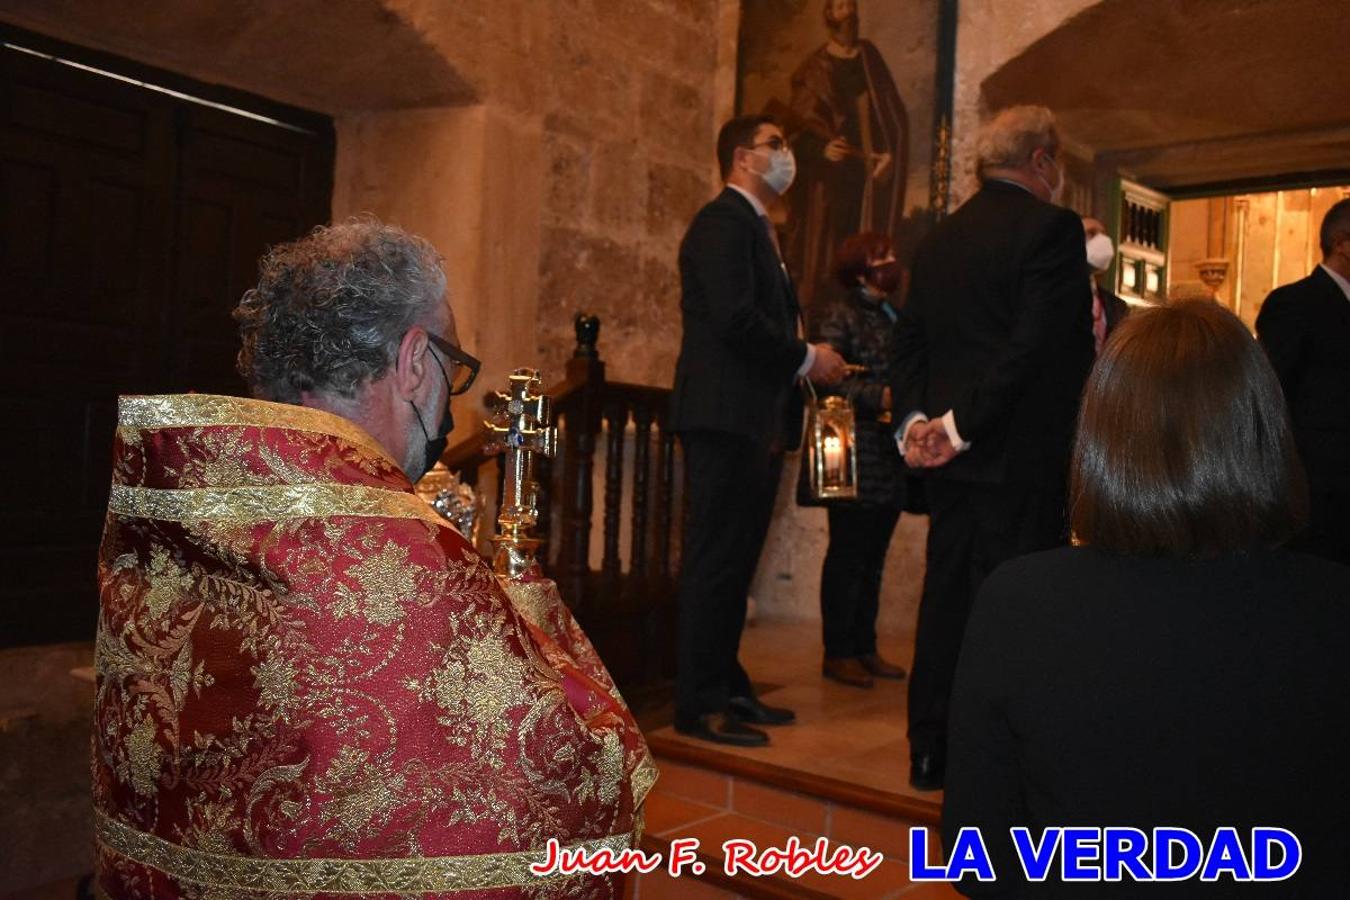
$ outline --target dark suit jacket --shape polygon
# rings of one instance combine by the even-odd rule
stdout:
[[[1308,474],[1311,489],[1316,492],[1350,492],[1350,301],[1331,277],[1320,266],[1305,279],[1276,289],[1267,296],[1256,321],[1257,332],[1279,377],[1289,408],[1294,434]]]
[[[957,211],[940,222],[916,249],[909,296],[897,322],[894,347],[893,392],[897,425],[913,410],[935,418],[953,409],[959,435],[973,446],[932,476],[964,481],[1063,485],[1081,391],[1094,358],[1090,293],[1081,221],[1073,212],[1040,200],[1019,186],[991,180]]]
[[[795,374],[805,358],[806,345],[797,335],[800,312],[793,287],[761,222],[748,200],[728,187],[697,213],[681,244],[679,258],[682,286],[682,340],[672,395],[670,429],[675,432],[707,430],[737,434],[790,449],[797,446],[801,438],[802,401],[795,385]]]
[[[1350,879],[1350,767],[1344,763],[1350,740],[1350,683],[1344,665],[1350,654],[1350,568],[1302,554],[1270,550],[1212,560],[1154,559],[1112,556],[1090,548],[1066,548],[1023,557],[997,568],[980,588],[966,633],[951,702],[943,825],[947,846],[961,826],[979,826],[993,856],[998,883],[960,886],[972,896],[1097,898],[1249,896],[1226,875],[1217,885],[1188,882],[1169,887],[1097,884],[1017,886],[1021,869],[1009,856],[1009,826],[1025,825],[1038,840],[1041,828],[1052,825],[1189,827],[1208,845],[1217,826],[1235,826],[1248,845],[1251,826],[1275,826],[1293,830],[1303,845],[1303,867],[1290,881],[1254,887],[1254,895],[1284,899],[1345,896]]]

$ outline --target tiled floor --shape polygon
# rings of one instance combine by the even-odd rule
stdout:
[[[908,785],[908,743],[905,736],[906,681],[878,680],[872,689],[851,688],[822,678],[819,626],[813,623],[788,623],[764,621],[747,628],[742,641],[741,661],[761,691],[763,702],[792,708],[799,718],[795,724],[770,730],[771,744],[766,748],[716,748],[721,751],[881,790],[940,802],[942,794],[914,792]],[[912,637],[905,635],[882,636],[879,651],[887,659],[908,666],[912,651]],[[704,747],[708,745],[678,736],[668,725],[652,732]]]
[[[907,878],[908,822],[729,773],[661,758],[662,777],[646,806],[646,832],[662,842],[681,837],[697,837],[704,860],[720,867],[723,842],[731,838],[750,838],[759,848],[782,847],[792,835],[808,847],[822,834],[834,845],[866,846],[886,854],[880,866],[862,881],[839,875],[807,874],[791,885],[816,897],[900,898],[904,900],[947,900],[958,896],[947,884],[913,884]],[[927,801],[935,815],[942,794],[913,792],[908,786],[908,747],[904,732],[905,682],[879,681],[872,690],[851,688],[821,679],[818,625],[762,622],[746,630],[741,657],[766,702],[795,709],[797,724],[771,730],[771,746],[757,749],[715,748],[783,768],[844,781],[881,793],[901,794]],[[735,893],[654,872],[631,885],[630,897],[640,900],[668,897],[732,897]],[[882,655],[908,666],[912,641],[904,635],[882,639]],[[701,747],[666,728],[650,729],[651,734]]]

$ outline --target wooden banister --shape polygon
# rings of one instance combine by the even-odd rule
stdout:
[[[562,379],[544,390],[553,402],[559,433],[559,460],[538,460],[540,537],[557,536],[538,556],[547,574],[552,577],[631,703],[663,696],[673,675],[675,620],[676,537],[671,531],[680,524],[676,441],[666,428],[670,391],[661,387],[608,381],[597,346],[601,323],[594,317],[579,314],[575,321],[577,344]],[[483,449],[487,432],[481,427],[446,451],[441,461],[481,492],[501,478],[501,467]],[[591,569],[591,544],[594,526],[596,452],[604,452],[600,566]],[[484,482],[480,471],[491,463],[493,481]],[[627,524],[623,518],[625,497],[630,498]],[[632,472],[625,471],[631,442]],[[495,513],[484,524],[491,528]]]

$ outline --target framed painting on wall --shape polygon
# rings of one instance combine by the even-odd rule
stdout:
[[[771,113],[786,132],[797,160],[798,176],[775,217],[785,232],[784,252],[805,310],[836,291],[829,273],[834,250],[845,237],[859,231],[877,231],[890,236],[903,263],[922,233],[945,211],[949,181],[949,146],[957,0],[742,0],[738,61],[737,106],[739,114]]]

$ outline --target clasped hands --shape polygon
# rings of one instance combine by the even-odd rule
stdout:
[[[958,451],[952,442],[941,419],[935,419],[924,421],[916,421],[909,428],[905,436],[905,462],[912,468],[935,468],[946,464],[956,457]]]

